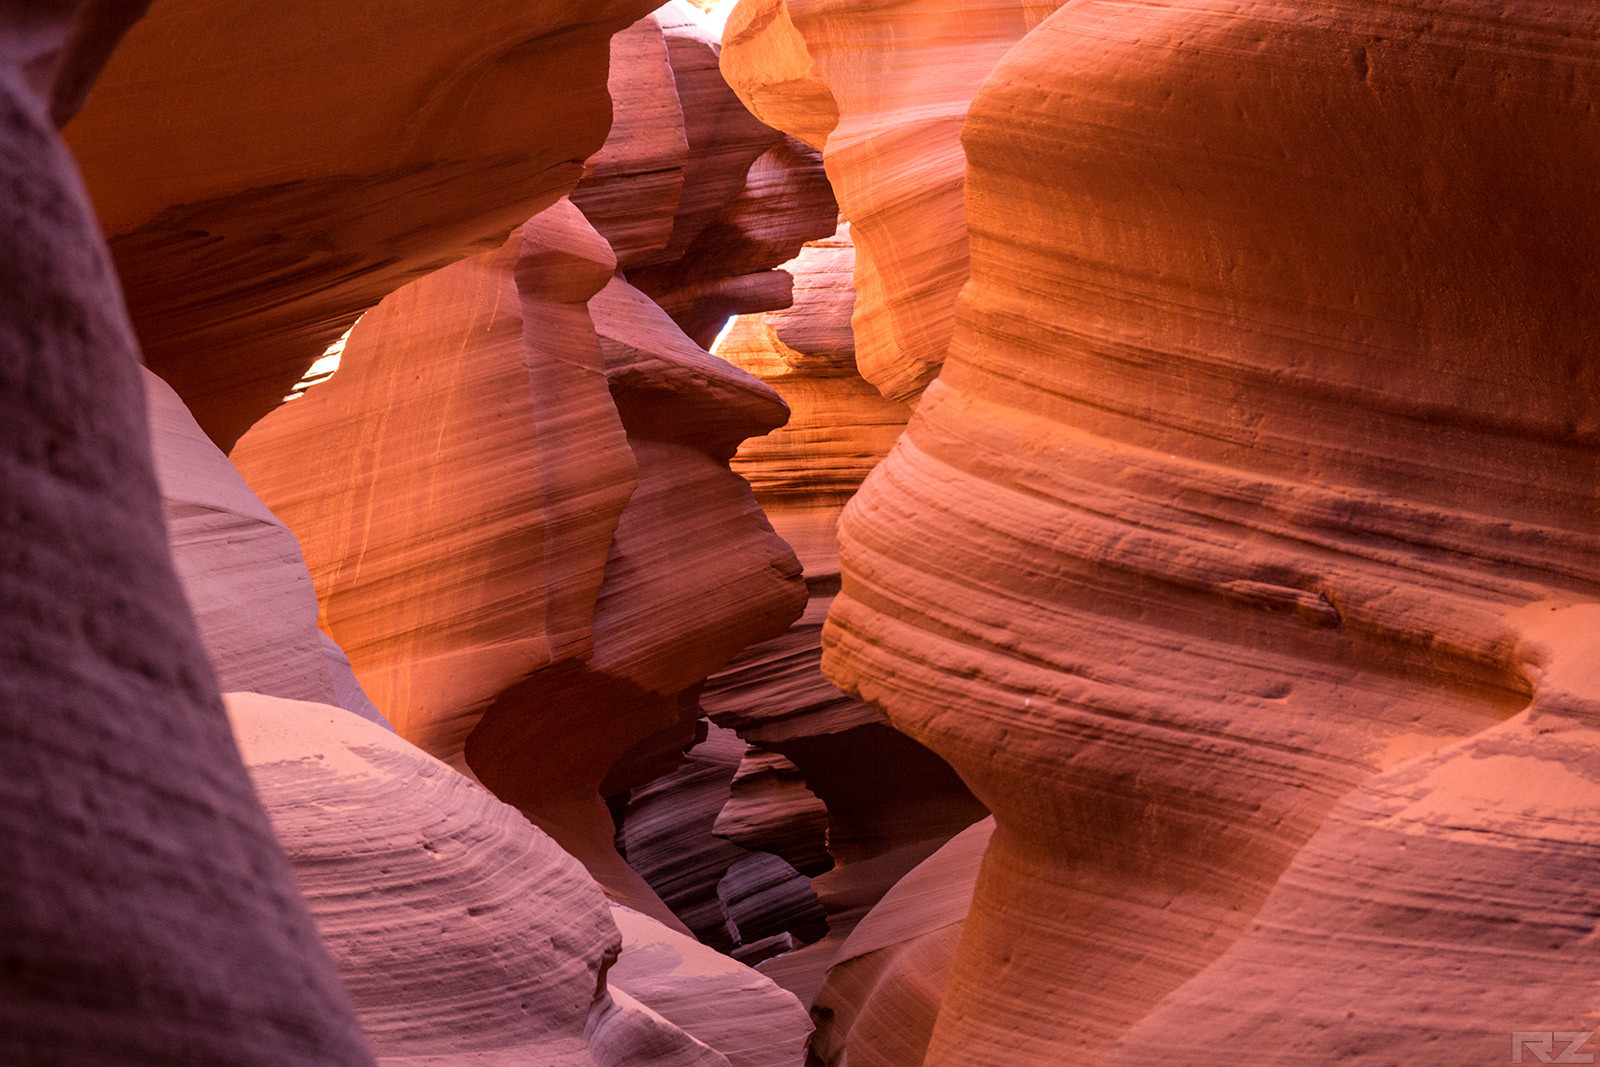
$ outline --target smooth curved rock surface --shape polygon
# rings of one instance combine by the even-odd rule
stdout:
[[[169,543],[185,595],[222,688],[339,706],[386,726],[388,722],[366,696],[341,649],[319,630],[316,591],[295,537],[258,498],[228,460],[205,435],[175,392],[147,369],[143,377],[152,448]]]
[[[1497,726],[1542,692],[1516,659],[1523,605],[1589,600],[1596,588],[1599,413],[1590,346],[1597,275],[1583,251],[1600,224],[1581,185],[1600,143],[1571,135],[1588,112],[1597,15],[1583,4],[1526,6],[1488,18],[1479,4],[1083,4],[1062,8],[1005,57],[971,107],[965,133],[972,268],[949,358],[896,449],[851,502],[841,525],[845,581],[824,636],[824,670],[949,760],[998,819],[927,1058],[940,1064],[1098,1062],[1145,1014],[1229,949],[1344,794],[1368,781],[1379,799],[1415,787],[1387,785],[1407,760]],[[1457,937],[1471,924],[1441,901],[1417,918]],[[1328,840],[1383,842],[1340,828],[1371,821],[1360,807],[1327,823]],[[1451,1027],[1419,1022],[1394,1048],[1419,1048]],[[1561,940],[1535,950],[1551,962],[1551,1003],[1560,1003]],[[1395,975],[1376,942],[1347,957]],[[1461,978],[1496,985],[1494,950]],[[1420,857],[1416,884],[1436,884],[1444,862]],[[1522,800],[1475,801],[1464,795],[1462,816]],[[1376,1002],[1384,1034],[1405,1013]],[[1552,736],[1550,759],[1582,767]]]
[[[965,161],[959,137],[969,104],[999,59],[1060,3],[1016,0],[783,0],[742,0],[728,21],[722,65],[728,80],[756,114],[796,123],[783,129],[811,139],[828,123],[830,101],[838,113],[822,152],[843,215],[851,221],[857,250],[855,327],[861,375],[894,401],[913,402],[943,364],[954,327],[956,299],[967,278],[968,254],[963,199]]]
[[[1142,1020],[1106,1059],[1109,1064],[1147,1063],[1153,1057],[1200,1065],[1271,1053],[1279,1062],[1375,1064],[1422,1059],[1492,1063],[1521,1050],[1525,1062],[1539,1062],[1538,1043],[1556,1057],[1600,1022],[1587,977],[1597,966],[1600,912],[1590,885],[1600,850],[1600,714],[1600,675],[1596,671],[1600,607],[1535,605],[1517,619],[1530,637],[1518,651],[1539,685],[1530,710],[1477,736],[1376,776],[1342,801],[1284,875],[1245,935],[1226,954]],[[1554,1048],[1537,1032],[1564,1031]],[[1524,1031],[1536,1048],[1523,1048],[1516,1032]]]
[[[114,1067],[203,1062],[265,1067],[294,1063],[366,1067],[372,1059],[229,735],[215,680],[172,564],[151,453],[138,352],[111,261],[75,168],[52,122],[71,110],[138,4],[7,4],[0,14],[0,275],[0,825],[7,843],[0,888],[0,1061]]]
[[[204,0],[158,0],[122,44],[67,136],[85,174],[118,266],[149,365],[179,392],[207,432],[226,451],[254,421],[276,407],[314,360],[362,314],[400,286],[467,256],[496,248],[510,230],[569,191],[606,137],[611,114],[606,92],[609,37],[649,11],[650,0],[462,3],[345,4],[335,12],[312,0],[245,10]]]
[[[793,998],[733,960],[683,962],[704,949],[643,915],[611,907],[582,866],[510,807],[411,745],[331,707],[231,693],[228,708],[245,758],[381,1062],[497,1065],[524,1062],[625,1067],[643,1062],[702,1067],[718,1064],[796,1063],[810,1026]],[[757,1033],[775,1054],[758,1055]]]
[[[824,1064],[849,1064],[859,1067],[923,1063],[972,897],[981,861],[994,831],[994,820],[987,817],[961,832],[893,885],[844,940],[812,1005],[818,1026],[811,1053]]]
[[[396,293],[362,319],[347,342],[338,374],[261,422],[235,449],[233,459],[252,486],[299,538],[318,591],[324,627],[349,655],[358,677],[403,737],[460,770],[466,739],[491,703],[533,671],[593,651],[592,618],[617,524],[637,481],[636,466],[611,398],[586,301],[607,283],[615,266],[609,249],[573,206],[563,203],[519,228],[499,251],[452,265]]]
[[[618,765],[655,766],[682,753],[700,713],[696,701],[701,683],[750,642],[780,633],[803,609],[806,592],[794,554],[773,532],[745,481],[727,469],[726,457],[743,437],[781,425],[788,409],[769,386],[700,350],[662,311],[625,283],[614,280],[590,302],[612,398],[637,466],[638,484],[618,521],[594,610],[592,651],[569,670],[538,673],[500,696],[468,738],[466,758],[487,786],[517,804],[582,857],[609,888],[639,881],[620,861],[612,845],[614,826],[600,796],[624,792],[653,778],[618,778]]]
[[[584,176],[569,197],[613,249],[620,269],[625,271],[654,258],[666,248],[675,225],[684,188],[689,145],[671,57],[659,17],[651,13],[612,38],[608,85],[613,111],[611,129],[601,150],[586,161]]]
[[[623,938],[623,953],[609,974],[610,982],[646,1002],[660,1014],[721,1053],[733,1067],[794,1067],[803,1062],[812,1023],[794,997],[751,969],[698,942],[626,907],[614,905],[611,912]]]
[[[723,32],[724,51],[729,60],[721,62],[723,73],[752,114],[774,128],[784,130],[820,152],[839,120],[838,106],[826,81],[819,75],[805,39],[790,19],[786,0],[746,0],[733,6]]]

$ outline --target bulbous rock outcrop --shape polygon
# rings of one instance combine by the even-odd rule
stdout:
[[[499,251],[457,263],[393,295],[361,320],[347,342],[338,374],[261,422],[235,449],[233,459],[253,488],[297,535],[316,584],[325,628],[349,655],[358,676],[404,738],[460,769],[465,741],[490,703],[532,671],[593,650],[592,618],[615,528],[637,482],[637,468],[611,399],[586,301],[606,284],[615,265],[609,249],[571,205],[562,204],[518,229]]]
[[[226,451],[251,424],[277,406],[313,361],[363,313],[399,287],[458,259],[496,247],[510,230],[572,189],[585,159],[602,147],[611,117],[606,90],[609,37],[649,11],[653,0],[559,0],[531,5],[507,0],[451,5],[415,0],[378,9],[328,6],[308,0],[245,11],[206,0],[160,0],[117,50],[87,106],[66,131],[112,248],[148,364],[182,396],[208,434]]]
[[[1504,965],[1564,1006],[1563,978],[1588,958],[1582,938],[1539,938],[1546,913],[1587,932],[1594,919],[1550,887],[1589,845],[1589,716],[1575,712],[1505,722],[1552,684],[1518,652],[1524,606],[1588,601],[1600,582],[1600,393],[1591,342],[1599,278],[1589,253],[1600,223],[1583,183],[1600,151],[1588,128],[1598,15],[1585,4],[1519,5],[1491,16],[1467,1],[1122,5],[1092,0],[1063,7],[1005,57],[972,105],[965,130],[972,268],[949,358],[895,451],[864,485],[840,523],[845,583],[824,635],[826,672],[947,758],[998,818],[927,1057],[940,1064],[1096,1062],[1169,992],[1174,1007],[1128,1037],[1126,1063],[1166,1047],[1186,1063],[1283,1053],[1289,1019],[1319,1026],[1306,1061],[1388,1062],[1437,1047],[1477,1051],[1484,1031],[1526,1029],[1522,1000],[1469,999],[1479,1019],[1466,1037],[1416,1009],[1421,993],[1499,989]],[[1412,900],[1443,946],[1470,942],[1492,916],[1441,902],[1443,887],[1509,893],[1503,948],[1414,954],[1382,936],[1390,901]],[[1461,781],[1462,769],[1544,765],[1568,769],[1561,793],[1577,824],[1559,830],[1542,794]],[[1504,837],[1522,809],[1539,871],[1519,887]],[[1337,1017],[1311,1010],[1327,967],[1340,974]],[[1235,981],[1270,995],[1217,1012]],[[1431,804],[1484,846],[1450,839]],[[1180,991],[1238,940],[1238,951]],[[1263,925],[1239,942],[1264,901]]]
[[[325,625],[402,736],[479,779],[559,839],[620,899],[670,923],[677,921],[614,851],[612,822],[601,798],[647,781],[692,739],[697,685],[751,641],[781,632],[805,604],[798,566],[726,460],[743,438],[782,424],[788,410],[771,388],[702,351],[650,300],[616,277],[609,247],[566,201],[528,222],[501,251],[453,265],[391,296],[352,331],[337,375],[260,423],[234,450],[239,467],[301,539],[318,591]]]

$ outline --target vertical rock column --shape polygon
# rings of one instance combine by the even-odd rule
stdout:
[[[113,267],[77,173],[51,121],[69,114],[138,4],[13,4],[0,11],[0,286],[0,824],[6,840],[0,894],[0,1061],[117,1066],[185,1063],[370,1065],[360,1032],[234,747],[213,675],[172,566],[151,457],[138,353]]]
[[[998,818],[928,1056],[939,1064],[1093,1063],[1147,1011],[1228,948],[1341,796],[1379,773],[1514,716],[1545,683],[1516,654],[1524,605],[1589,600],[1600,585],[1600,366],[1591,355],[1600,282],[1591,253],[1600,225],[1587,184],[1600,152],[1591,128],[1597,14],[1586,4],[1519,5],[1490,15],[1471,2],[1125,4],[1090,1],[1061,8],[998,65],[969,113],[965,135],[972,265],[950,357],[897,448],[853,500],[840,527],[845,580],[824,636],[826,671],[949,759]],[[1431,790],[1472,826],[1522,803],[1515,788],[1498,797]],[[1535,944],[1521,912],[1528,950],[1560,956],[1566,939]],[[1400,869],[1433,862],[1397,848],[1385,856]],[[1352,949],[1339,971],[1371,958],[1372,946]],[[1423,1020],[1412,1041],[1442,1032]]]

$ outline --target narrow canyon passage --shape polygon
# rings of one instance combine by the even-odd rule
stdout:
[[[0,1064],[276,1067],[876,1067],[1591,1062],[1600,1013],[1600,439],[1600,208],[1600,11],[1579,0],[669,0],[403,0],[232,6],[212,0],[21,0],[0,21],[0,826]]]

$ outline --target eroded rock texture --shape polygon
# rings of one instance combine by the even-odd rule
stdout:
[[[776,268],[795,255],[805,241],[828,234],[837,210],[819,153],[753,118],[724,80],[718,66],[719,43],[703,17],[687,0],[674,0],[613,39],[611,81],[617,117],[603,150],[589,161],[587,174],[571,196],[617,252],[619,266],[631,283],[659,304],[699,345],[708,346],[731,316],[788,306],[791,276]]]
[[[84,171],[122,278],[148,364],[183,397],[209,435],[226,451],[255,420],[275,408],[312,362],[364,312],[401,285],[473,253],[498,247],[510,230],[567,192],[606,138],[610,111],[605,90],[610,35],[651,9],[651,0],[393,4],[328,6],[309,0],[245,11],[206,0],[159,0],[123,42],[67,136]]]
[[[889,451],[909,415],[908,407],[885,398],[857,373],[850,319],[854,254],[847,225],[833,236],[807,245],[788,267],[795,279],[792,307],[739,320],[719,347],[720,354],[773,386],[791,406],[791,419],[782,429],[742,445],[733,466],[748,478],[775,528],[797,550],[811,595],[805,615],[781,636],[752,646],[707,685],[701,703],[717,722],[797,768],[805,784],[784,794],[795,806],[785,820],[773,806],[780,794],[769,792],[766,841],[734,811],[726,810],[718,825],[739,826],[739,844],[780,854],[803,849],[808,796],[825,804],[830,871],[802,864],[830,915],[828,939],[762,966],[808,1002],[851,928],[896,880],[952,834],[985,813],[944,761],[889,726],[881,711],[842,693],[822,676],[819,666],[821,626],[840,583],[836,528],[842,508],[874,465]]]
[[[819,939],[828,932],[824,913],[805,876],[776,854],[756,853],[716,833],[715,826],[728,801],[731,785],[749,748],[732,731],[709,725],[706,738],[687,752],[680,765],[631,792],[617,840],[629,862],[700,941],[722,952],[760,957],[769,947],[760,944],[770,938],[783,938],[782,949]]]
[[[601,798],[649,780],[692,742],[698,684],[751,641],[781,632],[805,604],[799,566],[726,461],[743,438],[781,425],[788,410],[771,388],[700,350],[653,302],[616,277],[609,248],[575,208],[565,201],[526,224],[501,251],[459,263],[394,295],[357,325],[335,378],[264,420],[235,450],[241,469],[303,541],[329,633],[345,647],[359,677],[405,738],[480,778],[575,852],[619,899],[676,922],[612,848],[613,824]]]
[[[341,706],[364,717],[387,723],[360,687],[342,650],[319,629],[316,591],[294,535],[257,498],[230,462],[209,440],[172,389],[146,369],[143,376],[153,453],[170,547],[187,600],[222,688]]]
[[[213,674],[172,565],[151,453],[137,350],[112,266],[81,182],[51,120],[69,114],[138,4],[58,3],[0,7],[0,321],[0,825],[6,841],[0,881],[0,1061],[118,1067],[186,1063],[367,1065],[371,1057],[231,740]]]
[[[812,1008],[818,1026],[810,1050],[821,1063],[877,1067],[923,1063],[971,901],[981,861],[995,829],[990,817],[961,832],[895,883],[854,928],[837,951]]]
[[[616,525],[637,482],[637,469],[610,395],[586,301],[607,283],[615,266],[609,249],[573,207],[563,204],[517,230],[499,251],[460,262],[398,292],[364,317],[347,341],[339,373],[265,420],[240,442],[232,457],[253,488],[298,536],[317,587],[324,626],[348,653],[365,687],[404,737],[459,769],[465,741],[489,704],[533,670],[587,654],[593,648],[592,617]]]
[[[1585,135],[1598,16],[1586,5],[1196,3],[1141,5],[1084,1],[1061,9],[1008,54],[972,105],[965,133],[972,268],[950,357],[900,443],[852,502],[841,525],[845,581],[824,637],[827,672],[946,757],[998,817],[927,1057],[938,1064],[1099,1062],[1119,1040],[1120,1062],[1390,1062],[1436,1057],[1497,1060],[1542,995],[1543,1018],[1589,1019],[1567,977],[1591,961],[1595,915],[1569,866],[1593,855],[1593,689],[1578,631],[1590,608],[1563,614],[1565,637],[1530,636],[1528,619],[1594,596],[1599,561],[1592,241],[1600,222],[1583,187],[1600,143]]]
[[[245,759],[381,1063],[490,1064],[521,1062],[588,1067],[795,1063],[810,1026],[795,999],[732,960],[701,958],[708,950],[638,913],[624,912],[625,935],[597,886],[580,864],[511,808],[419,749],[336,708],[234,693],[228,705]]]
[[[755,114],[821,148],[841,211],[851,221],[857,250],[855,327],[860,373],[890,398],[911,403],[939,371],[952,335],[957,297],[968,276],[967,232],[963,210],[964,157],[959,137],[970,102],[998,60],[1060,2],[1011,0],[743,0],[728,19],[722,65],[726,78]]]

